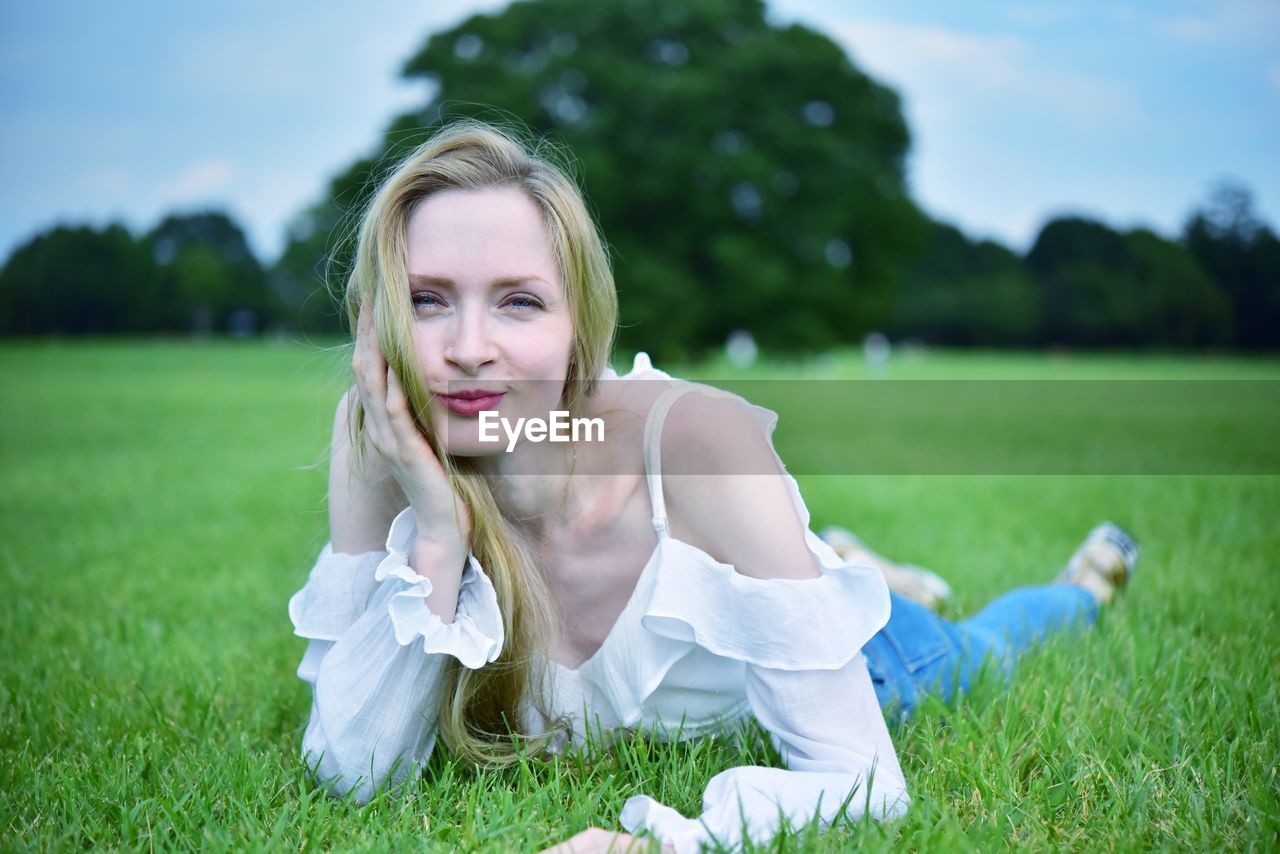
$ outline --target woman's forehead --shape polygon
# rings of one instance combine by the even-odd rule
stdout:
[[[554,280],[556,271],[555,257],[540,210],[535,202],[518,189],[504,187],[471,191],[446,190],[432,195],[417,206],[410,217],[407,228],[409,274],[455,279],[477,276],[487,279],[531,274]]]

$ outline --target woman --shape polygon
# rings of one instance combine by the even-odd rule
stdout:
[[[454,752],[479,762],[511,763],[518,749],[560,750],[593,728],[609,733],[639,726],[689,738],[753,714],[771,735],[788,768],[732,768],[709,781],[702,815],[692,820],[640,794],[627,802],[620,821],[629,832],[650,831],[670,850],[693,851],[713,837],[732,846],[745,831],[759,842],[773,837],[780,811],[795,821],[832,820],[847,799],[849,816],[898,817],[910,801],[880,706],[909,706],[927,674],[941,691],[992,651],[1011,659],[1037,628],[1092,617],[1096,598],[1082,583],[1115,587],[1133,566],[1130,552],[1082,550],[1074,580],[1020,594],[1034,608],[1009,610],[1005,618],[1032,621],[1005,643],[994,620],[989,637],[894,602],[875,568],[847,562],[808,529],[809,512],[771,446],[775,414],[715,388],[676,381],[640,357],[624,377],[606,367],[616,320],[616,296],[604,246],[574,183],[543,153],[490,126],[468,120],[445,127],[405,159],[380,186],[363,217],[345,304],[356,335],[353,386],[335,412],[330,487],[331,539],[289,609],[296,633],[310,640],[297,674],[314,689],[302,751],[331,789],[366,801],[378,786],[408,781],[440,739]],[[559,411],[602,430],[562,443],[510,428]],[[629,835],[594,829],[568,842],[575,851],[632,841]],[[494,415],[506,431],[491,442]]]

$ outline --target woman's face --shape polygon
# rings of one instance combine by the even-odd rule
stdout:
[[[495,411],[514,426],[520,417],[548,419],[550,412],[557,409],[571,354],[574,329],[559,270],[537,204],[516,187],[500,187],[475,191],[451,190],[431,194],[415,208],[407,223],[407,264],[418,364],[433,398],[430,407],[432,426],[447,452],[460,456],[487,456],[507,452],[507,435],[498,427],[499,442],[480,442],[480,409]],[[466,401],[479,392],[495,392],[495,396]]]

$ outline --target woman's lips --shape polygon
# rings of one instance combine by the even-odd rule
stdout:
[[[505,394],[495,394],[482,397],[470,398],[455,397],[447,395],[438,396],[450,410],[462,415],[476,415],[481,411],[494,409]]]

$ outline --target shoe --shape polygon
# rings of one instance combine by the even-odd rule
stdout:
[[[830,526],[821,530],[817,536],[829,545],[842,557],[848,552],[856,550],[866,550],[865,546],[857,536],[847,529],[836,526]]]
[[[1102,522],[1090,532],[1054,581],[1060,584],[1073,584],[1084,587],[1103,605],[1110,603],[1118,592],[1126,586],[1135,571],[1140,552],[1137,542],[1126,530],[1111,522]]]
[[[944,603],[950,601],[952,594],[949,584],[938,575],[924,568],[910,564],[898,564],[870,550],[857,536],[847,529],[831,525],[818,534],[842,559],[852,563],[866,563],[880,570],[889,589],[893,592],[936,611]]]

